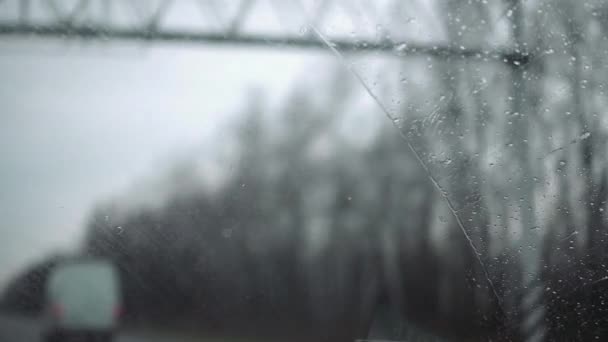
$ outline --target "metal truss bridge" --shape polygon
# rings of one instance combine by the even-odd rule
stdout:
[[[248,0],[232,1],[210,0],[0,0],[0,39],[11,36],[22,37],[53,38],[109,41],[122,40],[153,42],[170,42],[282,48],[317,49],[328,51],[327,44],[309,28],[323,27],[328,21],[329,8],[338,8],[344,12],[371,15],[378,14],[377,1],[354,1],[320,0],[307,7],[297,1],[269,0]],[[487,61],[499,61],[513,67],[524,66],[530,59],[530,55],[516,51],[476,48],[436,44],[430,45],[400,41],[377,35],[360,35],[332,34],[324,31],[325,39],[338,50],[345,53],[382,53],[399,57],[416,56],[427,56],[441,58],[472,58]],[[280,17],[282,29],[262,31],[249,29],[251,20],[263,24]],[[364,20],[360,15],[353,15],[349,17]]]

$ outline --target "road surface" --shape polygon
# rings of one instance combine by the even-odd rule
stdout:
[[[42,325],[40,320],[33,318],[14,316],[9,316],[5,314],[0,314],[0,342],[37,342],[42,340],[40,338],[42,330]],[[127,334],[119,334],[115,342],[142,342],[148,339],[147,338],[134,336],[130,336]]]
[[[41,321],[37,319],[17,316],[13,316],[0,313],[0,342],[39,342],[42,330],[42,326]],[[183,337],[167,334],[161,336],[153,334],[149,332],[119,332],[114,342],[208,342],[248,342],[243,340],[225,339],[221,338],[187,337]]]

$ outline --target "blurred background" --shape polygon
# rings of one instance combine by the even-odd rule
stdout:
[[[608,336],[604,295],[608,277],[606,247],[607,97],[605,93],[608,4],[599,0],[406,1],[144,0],[2,0],[0,12],[0,341],[37,341],[47,277],[66,257],[95,256],[113,261],[120,273],[124,311],[117,340],[351,341],[368,338],[415,341],[453,340],[482,341],[602,340]]]

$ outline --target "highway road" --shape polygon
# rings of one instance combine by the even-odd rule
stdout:
[[[40,337],[42,332],[42,325],[40,320],[38,319],[26,317],[12,316],[1,314],[0,317],[0,342],[36,342],[41,341]],[[115,342],[142,342],[149,339],[145,337],[130,336],[129,334],[119,334],[119,335]]]
[[[39,342],[42,330],[42,325],[39,319],[25,317],[13,316],[0,313],[0,342]],[[177,336],[174,334],[153,334],[149,332],[119,332],[115,340],[115,342],[184,342],[249,342],[241,339],[212,338],[208,337],[191,337]]]

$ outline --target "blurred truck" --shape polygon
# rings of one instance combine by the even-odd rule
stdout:
[[[121,299],[118,273],[112,263],[106,260],[97,258],[75,258],[64,261],[56,266],[49,277],[47,284],[46,302],[44,310],[44,316],[45,326],[43,340],[48,342],[67,341],[74,339],[88,341],[99,341],[108,342],[112,340],[121,314]]]

